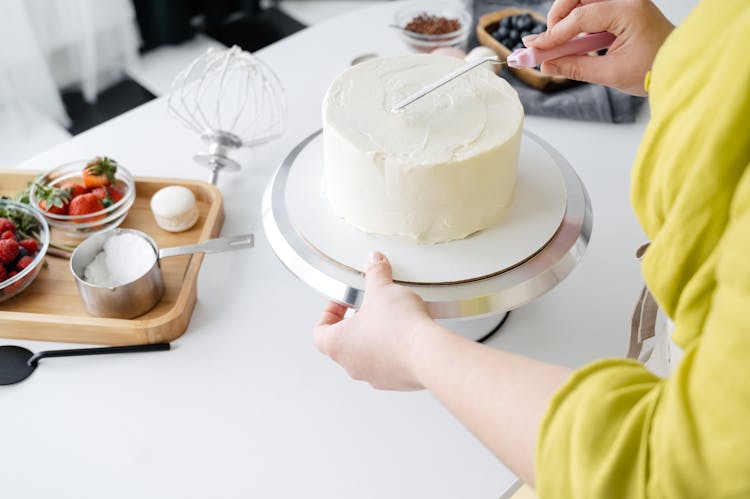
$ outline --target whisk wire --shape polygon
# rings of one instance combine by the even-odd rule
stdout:
[[[232,167],[238,169],[240,165],[228,157],[228,152],[235,147],[252,147],[263,144],[280,136],[286,128],[287,114],[285,94],[277,75],[261,60],[235,46],[225,50],[218,51],[210,49],[201,57],[192,62],[176,76],[167,100],[168,113],[189,130],[201,136],[209,145],[209,153],[196,156],[196,161],[212,168],[212,182],[221,168]]]

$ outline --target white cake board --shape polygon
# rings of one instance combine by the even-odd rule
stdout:
[[[427,284],[454,283],[479,279],[500,273],[519,264],[540,250],[553,236],[562,222],[566,207],[566,190],[562,173],[553,160],[539,144],[527,138],[522,140],[519,158],[518,178],[511,205],[499,223],[464,239],[436,244],[419,244],[405,237],[392,237],[369,234],[359,230],[335,215],[325,195],[322,135],[316,137],[300,152],[288,177],[285,197],[288,214],[300,236],[327,258],[358,272],[364,272],[368,254],[376,249],[386,254],[393,266],[394,280],[404,283]]]
[[[356,308],[363,302],[365,284],[362,269],[368,252],[372,249],[384,250],[393,262],[398,277],[416,276],[426,283],[406,285],[423,298],[432,316],[440,319],[478,318],[501,315],[534,299],[552,288],[568,275],[582,258],[590,236],[593,218],[589,198],[583,185],[571,166],[554,148],[532,133],[524,131],[521,171],[537,172],[553,179],[562,178],[562,189],[558,181],[548,183],[546,178],[539,181],[553,198],[563,192],[565,205],[562,218],[550,215],[559,204],[538,202],[535,206],[545,206],[544,221],[524,239],[527,249],[500,261],[495,246],[499,243],[483,233],[465,240],[430,246],[413,244],[408,248],[397,247],[404,241],[387,241],[383,238],[364,234],[352,234],[353,229],[326,212],[327,204],[320,192],[322,170],[320,148],[315,154],[314,144],[321,132],[317,131],[306,138],[292,150],[279,167],[266,188],[263,199],[263,224],[269,243],[282,263],[297,277],[332,300]],[[476,254],[485,256],[480,265],[455,247],[471,245]],[[459,268],[450,274],[443,272],[437,280],[429,270],[437,265]],[[444,261],[425,264],[420,255],[426,253],[441,254]],[[318,178],[311,172],[298,172],[303,177],[307,174],[310,182],[306,188],[297,176],[297,171],[318,167]],[[309,242],[306,237],[314,238],[330,255]],[[299,199],[288,205],[288,192]],[[307,221],[299,213],[309,211],[313,214]],[[445,277],[468,279],[457,281],[440,281]],[[412,259],[408,265],[402,264],[401,255]],[[316,223],[326,226],[320,230],[312,226]],[[557,230],[551,227],[557,219]],[[394,244],[392,249],[383,244]]]

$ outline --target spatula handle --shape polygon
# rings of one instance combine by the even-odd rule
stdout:
[[[154,344],[123,346],[104,347],[73,349],[55,350],[38,352],[31,357],[28,362],[29,366],[34,366],[43,358],[56,357],[79,356],[106,354],[141,352],[163,351],[171,348],[170,343],[158,343]]]
[[[551,49],[523,48],[514,50],[507,58],[507,62],[510,67],[534,67],[539,65],[543,62],[565,56],[574,55],[579,55],[609,47],[614,41],[616,37],[613,34],[606,32],[595,33],[580,35]]]

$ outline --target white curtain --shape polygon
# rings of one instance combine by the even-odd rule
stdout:
[[[45,114],[64,126],[70,124],[57,89],[74,86],[79,87],[87,101],[94,102],[99,91],[121,78],[124,68],[137,58],[138,39],[133,8],[129,0],[0,0],[2,23],[0,30],[0,106],[23,108],[31,107]]]

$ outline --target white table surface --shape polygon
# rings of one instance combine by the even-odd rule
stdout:
[[[224,173],[220,178],[226,213],[223,235],[255,231],[256,247],[249,251],[207,256],[200,272],[197,305],[187,332],[173,343],[172,352],[48,360],[24,383],[0,388],[0,476],[3,497],[52,498],[361,498],[497,498],[512,489],[517,479],[427,393],[383,393],[349,379],[337,365],[315,351],[310,334],[325,299],[298,281],[277,261],[261,229],[260,195],[274,169],[295,144],[320,126],[320,105],[328,83],[361,53],[397,54],[407,50],[386,26],[397,4],[389,3],[334,19],[307,29],[257,53],[277,71],[289,97],[289,129],[281,139],[264,147],[234,155],[246,166],[240,174]],[[603,356],[621,356],[625,353],[631,311],[641,285],[640,269],[632,254],[644,238],[628,203],[629,172],[646,120],[645,111],[636,125],[613,125],[527,117],[525,126],[548,141],[568,158],[588,188],[594,209],[594,227],[590,246],[580,265],[561,285],[513,314],[491,345],[575,367]],[[71,159],[102,154],[113,156],[137,174],[205,179],[207,172],[190,159],[204,144],[166,115],[164,99],[157,99],[84,133],[21,164],[18,168],[44,170]],[[671,19],[682,20],[692,1],[669,4]],[[41,342],[3,340],[36,350],[67,346]]]

